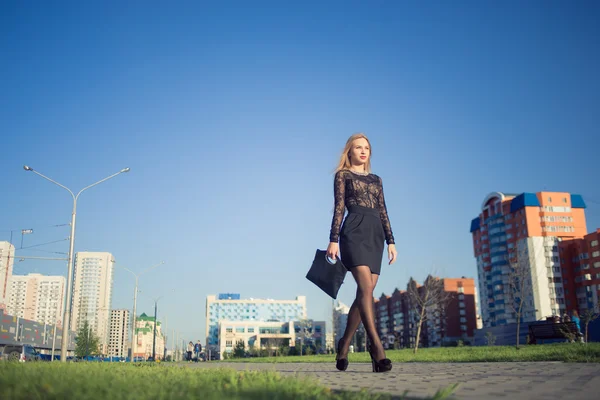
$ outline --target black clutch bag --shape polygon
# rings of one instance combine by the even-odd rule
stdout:
[[[306,276],[307,279],[312,282],[327,294],[334,299],[336,299],[339,290],[344,281],[347,271],[341,260],[338,258],[332,262],[327,255],[326,251],[317,249],[312,265]]]

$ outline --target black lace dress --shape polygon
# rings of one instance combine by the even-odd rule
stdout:
[[[380,274],[385,240],[389,245],[395,243],[386,207],[381,178],[374,174],[363,175],[347,170],[341,170],[336,173],[334,183],[335,208],[330,231],[330,242],[339,242],[342,263],[349,269],[361,265],[368,266],[373,274]],[[346,208],[349,214],[343,219]]]

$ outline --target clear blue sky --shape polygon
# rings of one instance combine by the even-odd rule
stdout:
[[[567,191],[582,194],[587,202],[588,230],[600,227],[600,189],[597,178],[600,116],[600,4],[594,1],[462,2],[329,1],[325,2],[213,2],[212,6],[191,2],[129,2],[59,2],[55,4],[4,2],[0,6],[0,131],[2,136],[0,238],[7,241],[10,229],[34,228],[37,232],[24,238],[24,247],[67,238],[69,228],[49,226],[69,223],[71,203],[67,192],[21,168],[24,163],[76,190],[127,166],[131,171],[84,193],[79,200],[76,251],[112,251],[118,264],[139,271],[163,259],[168,263],[141,278],[138,311],[151,313],[151,302],[144,295],[163,295],[158,314],[169,314],[169,326],[181,331],[187,339],[204,339],[205,296],[234,291],[245,297],[290,298],[307,295],[309,316],[320,320],[329,317],[331,300],[304,278],[316,249],[327,247],[333,201],[331,172],[348,135],[364,130],[372,140],[374,172],[382,177],[400,258],[393,267],[384,266],[376,295],[404,286],[410,275],[421,281],[433,266],[445,276],[477,276],[469,228],[488,192]],[[113,308],[132,307],[133,277],[116,267]],[[65,262],[24,261],[15,265],[15,273],[66,274]],[[68,241],[55,244],[17,252],[22,255],[47,255],[68,250]],[[339,298],[349,304],[356,288],[349,276]]]

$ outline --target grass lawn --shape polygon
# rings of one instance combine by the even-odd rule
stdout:
[[[361,399],[392,399],[389,395],[364,392],[335,392],[308,379],[298,379],[290,377],[283,377],[274,372],[262,371],[249,371],[239,372],[228,369],[197,369],[161,364],[84,363],[22,363],[0,362],[0,397],[4,400],[29,400],[36,399],[53,400],[74,399],[97,400],[103,399],[118,400],[142,399],[146,400],[215,399],[277,399],[281,400],[302,399],[317,399],[321,400],[336,399],[356,400]],[[452,393],[450,389],[444,393],[440,393],[434,398],[443,399]]]
[[[590,343],[586,344],[576,343],[557,343],[544,345],[525,345],[518,350],[513,346],[476,346],[429,348],[419,349],[416,355],[411,349],[395,350],[390,350],[385,353],[393,362],[490,362],[543,361],[586,362],[600,362],[600,343]],[[299,356],[256,358],[232,359],[226,361],[239,362],[254,362],[258,363],[273,362],[287,363],[304,362],[317,362],[332,363],[336,355],[314,355],[310,356]],[[370,362],[370,357],[368,353],[350,353],[349,362]]]

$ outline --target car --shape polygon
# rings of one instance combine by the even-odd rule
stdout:
[[[40,361],[41,359],[40,355],[32,345],[26,344],[20,345],[6,345],[1,349],[0,356],[1,359],[11,361],[27,362],[36,361]]]

